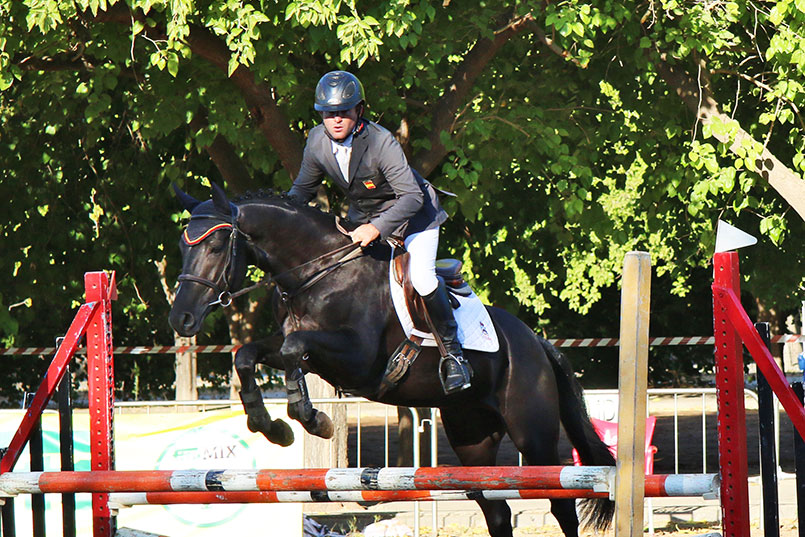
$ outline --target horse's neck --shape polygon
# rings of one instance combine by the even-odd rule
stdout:
[[[336,229],[334,217],[311,209],[289,205],[251,204],[243,208],[241,227],[253,238],[255,246],[263,253],[255,256],[257,267],[273,274],[281,274],[300,266],[328,253],[347,243],[346,237]],[[306,271],[301,271],[297,276],[304,276]]]

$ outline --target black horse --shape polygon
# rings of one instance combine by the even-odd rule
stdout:
[[[558,446],[560,422],[585,465],[614,466],[614,458],[593,429],[582,398],[582,392],[565,357],[514,316],[499,308],[487,307],[501,343],[497,353],[485,353],[468,350],[465,355],[473,370],[472,387],[462,392],[445,396],[437,373],[439,353],[425,346],[400,384],[380,395],[380,387],[388,359],[405,336],[393,309],[388,282],[390,247],[380,244],[360,251],[338,227],[334,216],[279,195],[256,195],[231,203],[217,185],[212,186],[212,200],[201,202],[176,189],[191,219],[180,243],[183,259],[183,271],[170,316],[171,326],[184,337],[196,334],[213,306],[226,306],[242,287],[248,265],[255,265],[270,275],[276,290],[275,312],[283,333],[242,347],[234,359],[243,389],[241,393],[250,430],[262,432],[270,441],[287,446],[294,440],[289,426],[280,420],[270,420],[254,377],[257,362],[285,370],[289,417],[299,420],[308,432],[328,439],[334,431],[329,417],[313,408],[304,384],[304,371],[312,372],[343,391],[386,404],[413,407],[438,407],[449,442],[463,465],[494,466],[500,442],[507,432],[529,465],[560,465]],[[511,512],[505,501],[478,500],[492,537],[512,537]],[[611,522],[615,504],[603,498],[582,501],[582,518],[588,526],[604,530]],[[579,522],[573,499],[554,499],[551,509],[566,537],[577,537]]]

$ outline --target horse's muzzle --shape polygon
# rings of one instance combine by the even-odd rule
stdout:
[[[200,328],[201,324],[197,318],[190,312],[186,311],[179,311],[172,309],[170,313],[169,320],[171,326],[180,336],[189,337],[196,335]]]

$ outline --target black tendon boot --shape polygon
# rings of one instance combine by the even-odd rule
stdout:
[[[439,363],[439,372],[445,394],[449,394],[461,391],[470,387],[471,374],[466,361],[464,360],[457,333],[457,324],[453,315],[452,307],[443,281],[439,280],[438,288],[423,298],[428,313],[435,328],[443,343],[447,353]]]
[[[258,388],[251,391],[243,390],[239,392],[247,418],[247,428],[252,432],[260,432],[271,442],[284,447],[292,444],[294,440],[294,436],[293,431],[288,424],[280,419],[271,420],[271,419],[264,405],[262,394]]]

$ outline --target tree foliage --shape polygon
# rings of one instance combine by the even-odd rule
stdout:
[[[84,270],[117,269],[122,289],[117,342],[143,344],[170,341],[165,300],[154,263],[167,259],[169,280],[178,273],[175,242],[182,221],[168,191],[171,180],[202,197],[206,182],[223,180],[232,193],[268,186],[286,190],[299,167],[305,134],[318,120],[311,108],[313,89],[321,74],[337,67],[352,70],[365,82],[370,116],[397,134],[412,163],[437,186],[458,195],[444,202],[452,215],[443,235],[446,247],[465,261],[467,273],[486,300],[517,312],[533,326],[552,336],[612,335],[617,326],[616,289],[624,253],[636,249],[650,251],[661,288],[704,319],[709,318],[706,279],[718,217],[760,237],[760,244],[744,257],[745,288],[780,312],[797,306],[804,267],[796,238],[802,234],[801,174],[805,169],[804,2],[693,1],[429,2],[422,0],[250,0],[0,0],[0,192],[7,203],[0,219],[5,254],[0,262],[0,334],[3,346],[40,345],[70,322],[66,304],[79,302]],[[148,390],[165,390],[172,382],[163,359],[139,360],[119,377],[131,387],[147,368]],[[670,317],[651,329],[674,332],[681,325]],[[212,339],[225,337],[219,317],[211,319]]]

